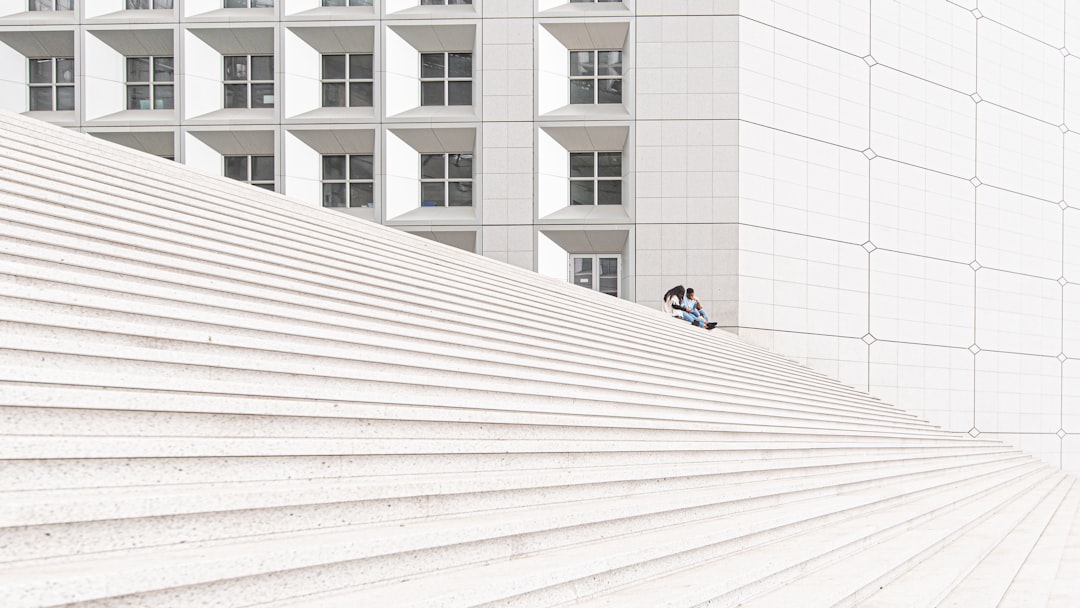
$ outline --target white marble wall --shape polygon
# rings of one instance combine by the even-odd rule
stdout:
[[[950,428],[1003,438],[1067,470],[1080,473],[1080,311],[1080,237],[1080,133],[1080,86],[1080,46],[1080,6],[1060,0],[825,0],[811,4],[803,0],[742,3],[739,32],[739,332]]]

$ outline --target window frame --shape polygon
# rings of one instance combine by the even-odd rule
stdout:
[[[222,156],[222,175],[227,178],[271,191],[276,191],[276,175],[272,175],[271,180],[256,180],[253,176],[253,169],[256,158],[269,159],[273,166],[274,161],[274,155],[256,154],[231,154]],[[228,173],[228,161],[235,158],[246,158],[246,179],[242,179],[230,176]]]
[[[321,108],[332,108],[345,107],[350,108],[373,107],[375,98],[374,85],[374,53],[325,53],[320,55],[321,94],[320,98]],[[344,78],[326,78],[325,61],[326,57],[345,57]],[[354,57],[369,57],[371,62],[371,72],[368,78],[355,78],[351,77],[352,62]],[[353,105],[352,85],[354,84],[368,84],[371,90],[370,97],[371,103],[364,105]],[[326,105],[326,97],[327,85],[336,85],[338,84],[344,85],[344,91],[345,105]]]
[[[275,0],[239,0],[244,3],[244,6],[228,6],[230,0],[223,0],[222,1],[222,8],[227,9],[237,9],[244,10],[242,9],[274,8]],[[251,5],[256,2],[269,2],[270,6],[253,6]],[[236,0],[231,0],[232,1],[238,1]]]
[[[589,206],[591,203],[574,203],[574,183],[588,182],[592,184],[592,201],[591,206],[623,205],[623,169],[624,153],[621,151],[594,150],[596,151],[587,151],[569,152],[568,159],[568,200],[570,206]],[[600,176],[600,158],[600,154],[607,155],[619,155],[619,176]],[[574,155],[592,154],[592,176],[573,176]],[[619,203],[599,202],[602,182],[619,182]]]
[[[419,207],[475,207],[475,152],[468,152],[449,152],[419,153],[419,168],[420,196]],[[450,157],[462,157],[467,155],[470,159],[470,174],[468,178],[450,175]],[[467,183],[469,187],[469,205],[451,204],[450,197],[450,184]],[[443,156],[442,177],[424,177],[424,159],[431,156]],[[425,204],[424,195],[424,184],[442,183],[442,204]]]
[[[373,7],[373,0],[336,0],[344,4],[327,4],[327,2],[331,2],[335,0],[321,0],[320,6],[324,8],[344,8],[367,7]],[[364,4],[354,4],[354,2],[364,2]]]
[[[601,253],[579,254],[571,253],[568,257],[568,281],[572,284],[615,297],[619,297],[620,284],[623,277],[622,254]],[[601,260],[609,260],[614,259],[616,263],[615,284],[615,293],[600,290],[600,280],[605,277],[601,274],[602,266]],[[579,273],[575,272],[575,260],[586,259],[591,260],[592,266],[589,279],[592,283],[587,287],[577,280]]]
[[[137,56],[125,57],[125,106],[127,110],[141,111],[146,110],[175,110],[175,61],[174,56],[152,56]],[[148,59],[149,81],[133,81],[129,80],[131,73],[129,61],[143,59]],[[130,108],[131,96],[130,91],[134,87],[148,87],[149,93],[149,108]],[[161,88],[167,88],[172,90],[172,102],[169,107],[155,108],[156,97],[155,92]],[[169,80],[156,80],[158,60],[168,59],[170,63],[169,74]]]
[[[473,93],[474,79],[474,70],[473,65],[474,53],[470,51],[441,51],[423,52],[419,53],[420,68],[419,72],[420,100],[420,107],[450,107],[454,106],[467,107],[474,105]],[[468,77],[450,76],[450,55],[469,55],[469,61],[470,73]],[[424,57],[431,55],[442,55],[443,76],[439,77],[424,77]],[[450,83],[462,83],[466,81],[469,85],[469,104],[450,103]],[[425,83],[442,83],[442,104],[425,103],[424,88]]]
[[[125,0],[125,10],[173,10],[175,7],[175,0]],[[144,7],[131,7],[127,4],[134,2],[147,5]],[[160,3],[167,3],[170,5],[166,7],[156,6]]]
[[[420,6],[443,6],[466,5],[471,5],[473,4],[472,0],[420,0]]]
[[[625,70],[623,66],[625,53],[623,49],[569,49],[567,57],[568,62],[569,88],[569,104],[574,105],[599,105],[620,104],[624,102],[622,83],[625,78]],[[602,76],[598,71],[600,53],[619,53],[619,73],[615,75],[607,74]],[[575,53],[591,53],[592,75],[574,75],[574,57]],[[602,81],[619,81],[619,101],[600,101],[600,85]],[[574,82],[592,82],[592,102],[574,102]]]
[[[222,55],[222,91],[223,95],[222,104],[223,109],[273,109],[276,105],[276,82],[273,77],[276,64],[275,54],[252,54],[247,55]],[[252,74],[251,64],[253,58],[267,58],[271,59],[270,69],[272,78],[270,80],[260,79],[256,80],[251,78]],[[268,105],[253,106],[252,90],[255,85],[271,85],[275,101]],[[227,74],[228,70],[227,66],[228,60],[242,57],[246,59],[245,68],[246,79],[228,79]],[[228,106],[229,97],[227,92],[229,86],[239,86],[243,84],[246,88],[245,91],[246,106]]]
[[[75,87],[75,62],[74,57],[29,57],[26,62],[27,70],[28,111],[34,112],[55,111],[74,111],[76,106]],[[48,82],[33,82],[33,62],[48,60],[50,67],[50,78]],[[45,89],[50,89],[50,110],[34,109],[34,89],[40,90]],[[71,82],[58,82],[58,75],[60,71],[58,67],[58,61],[71,61]],[[59,109],[60,103],[60,89],[71,89],[71,108]]]
[[[74,11],[75,0],[29,0],[28,5],[28,12],[59,12]],[[56,8],[61,2],[67,6],[63,8]],[[48,7],[42,7],[42,2],[48,3]]]
[[[374,208],[374,185],[375,181],[374,154],[322,154],[320,160],[322,192],[322,199],[321,203],[324,208]],[[344,184],[345,205],[327,205],[326,185]],[[327,158],[342,158],[344,165],[344,176],[342,179],[326,178],[326,162]],[[352,189],[353,184],[370,185],[372,200],[367,204],[354,204]],[[357,177],[353,175],[353,164],[351,160],[355,157],[366,157],[370,159],[371,177]]]

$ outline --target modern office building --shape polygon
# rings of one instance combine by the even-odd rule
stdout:
[[[534,0],[0,0],[0,103],[3,107],[288,195],[651,306],[674,283],[694,286],[722,326],[952,429],[1004,439],[1070,471],[1080,471],[1080,168],[1080,60],[1080,7],[1061,0],[831,0],[827,1],[627,0],[623,2]],[[582,317],[608,322],[600,310]]]

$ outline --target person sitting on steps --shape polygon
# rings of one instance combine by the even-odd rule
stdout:
[[[663,300],[663,310],[674,317],[683,319],[691,323],[710,330],[714,328],[717,324],[707,322],[702,318],[692,314],[685,309],[683,305],[683,299],[686,294],[685,287],[678,285],[664,293]]]
[[[707,314],[704,310],[700,302],[695,295],[694,289],[688,287],[685,291],[685,295],[681,301],[685,310],[695,317],[700,317],[708,325],[710,320]],[[716,322],[711,324],[715,326]]]

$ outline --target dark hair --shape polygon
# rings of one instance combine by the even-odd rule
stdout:
[[[694,289],[689,287],[687,287],[685,291],[685,293],[689,295],[694,293]]]
[[[681,299],[685,294],[685,288],[681,285],[677,285],[665,293],[662,299],[665,303],[672,295],[677,295]]]

